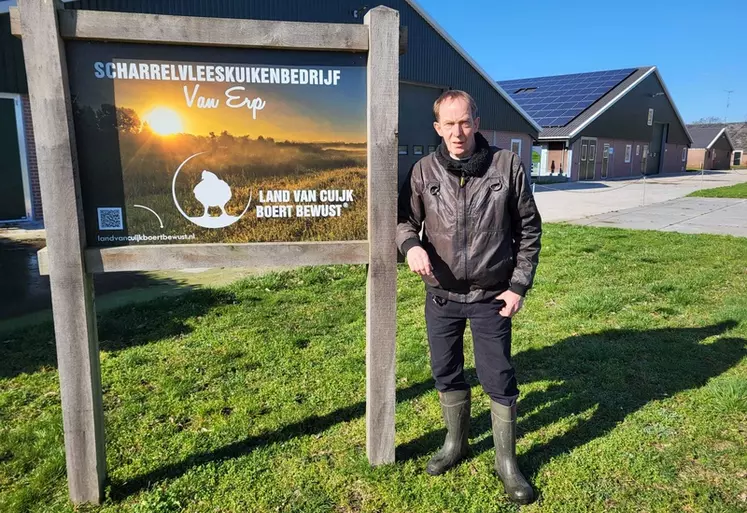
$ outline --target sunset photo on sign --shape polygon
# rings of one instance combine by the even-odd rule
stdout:
[[[95,244],[360,240],[367,239],[366,156],[366,60],[328,65],[308,64],[302,51],[292,60],[285,51],[281,64],[251,62],[252,52],[242,51],[240,63],[232,51],[230,61],[183,58],[183,47],[175,60],[162,58],[170,49],[165,48],[146,59],[132,57],[128,45],[84,45],[70,47],[71,85],[78,141],[85,206],[105,211],[107,220],[121,211],[121,224],[87,224],[87,232],[96,232]]]
[[[175,111],[166,107],[155,107],[143,116],[143,122],[147,123],[151,130],[158,135],[171,135],[184,132],[183,125],[180,115]]]

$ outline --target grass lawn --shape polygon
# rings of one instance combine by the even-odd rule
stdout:
[[[747,182],[743,182],[735,185],[708,189],[699,190],[689,194],[689,196],[698,197],[730,198],[747,198]]]
[[[424,329],[422,284],[401,266],[398,297],[397,464],[371,469],[365,457],[365,340],[364,331],[365,269],[361,266],[335,266],[254,277],[223,288],[201,290],[104,313],[99,319],[109,475],[106,501],[101,508],[87,507],[81,511],[187,512],[515,512],[491,471],[493,454],[487,397],[475,386],[470,459],[456,469],[437,479],[424,474],[425,464],[444,436],[437,396],[432,387]],[[714,236],[547,225],[537,284],[515,324],[514,354],[521,390],[518,452],[521,464],[542,496],[522,512],[644,511],[649,512],[744,512],[747,504],[747,239]],[[51,324],[0,334],[0,511],[72,512],[67,502],[59,393]],[[467,368],[476,383],[472,352],[468,351]]]

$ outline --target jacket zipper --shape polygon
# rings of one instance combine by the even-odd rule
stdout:
[[[464,249],[463,253],[464,263],[464,271],[465,281],[469,281],[468,274],[468,269],[467,265],[468,259],[467,231],[466,198],[466,182],[463,173],[460,180],[460,192],[462,195],[462,215],[463,237],[463,245]]]

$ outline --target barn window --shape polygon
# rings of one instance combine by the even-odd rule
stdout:
[[[739,166],[741,165],[742,157],[743,152],[740,150],[736,150],[738,151],[734,151],[733,158],[733,165],[735,166]]]
[[[517,154],[517,155],[521,155],[521,143],[522,143],[521,139],[512,139],[511,142],[511,151]]]
[[[685,146],[682,151],[682,162],[685,162],[687,158],[687,149]]]
[[[640,145],[636,145],[636,156],[639,156],[640,154]]]
[[[631,159],[632,149],[632,145],[626,145],[625,154],[625,163],[630,163]]]
[[[423,146],[421,145],[414,145],[413,148],[413,154],[416,155],[422,155],[423,153]]]
[[[654,115],[654,109],[650,108],[649,110],[648,108],[648,114],[647,125],[652,127]]]
[[[398,148],[398,154],[401,155],[408,155],[408,146],[406,145],[399,145]]]
[[[436,145],[429,145],[428,148],[428,153],[434,153],[436,151],[437,147]]]

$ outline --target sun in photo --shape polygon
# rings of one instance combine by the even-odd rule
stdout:
[[[148,123],[154,133],[164,136],[180,133],[183,131],[183,124],[181,118],[178,113],[171,109],[166,107],[156,107],[145,115],[143,119]]]

